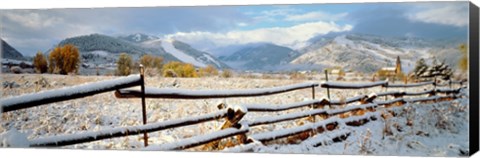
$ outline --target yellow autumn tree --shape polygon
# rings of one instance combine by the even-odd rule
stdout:
[[[152,70],[157,69],[157,71],[160,71],[162,67],[163,58],[161,57],[156,57],[152,55],[147,54],[145,55],[144,55],[140,58],[139,63],[143,65],[145,69],[145,73],[151,75],[149,76],[153,76],[155,71]]]
[[[35,69],[38,73],[43,73],[47,72],[48,69],[48,65],[47,60],[43,54],[43,53],[39,51],[35,56],[33,60],[33,65]]]
[[[187,63],[183,63],[176,61],[172,61],[165,64],[162,69],[162,73],[164,77],[198,77],[195,67],[191,64]]]
[[[49,58],[49,66],[48,71],[51,73],[67,74],[70,73],[77,73],[80,65],[80,54],[78,48],[71,44],[65,44],[67,45],[55,47],[53,51],[50,53]]]
[[[460,69],[464,74],[467,70],[468,72],[468,52],[467,45],[465,44],[461,44],[459,47],[461,54],[462,55],[460,59],[458,65],[459,63],[459,67]]]
[[[208,65],[208,66],[204,68],[200,68],[199,70],[199,74],[198,75],[202,77],[207,76],[217,76],[219,73],[217,69],[212,65]]]

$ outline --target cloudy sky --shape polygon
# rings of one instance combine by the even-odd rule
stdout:
[[[157,36],[161,38],[174,38],[191,44],[200,49],[255,42],[269,42],[293,48],[301,48],[312,37],[333,32],[348,32],[370,34],[385,36],[398,36],[419,37],[440,39],[467,38],[468,20],[468,2],[411,2],[407,3],[376,3],[288,5],[232,6],[176,7],[109,8],[75,9],[0,10],[0,17],[1,37],[24,55],[32,55],[38,51],[45,51],[66,38],[76,36],[97,33],[115,36],[136,33],[143,33]]]

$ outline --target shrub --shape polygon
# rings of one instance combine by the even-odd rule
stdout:
[[[39,51],[35,56],[33,60],[33,65],[36,71],[40,73],[44,73],[47,72],[48,68],[48,65],[47,60],[43,54],[43,53]]]
[[[78,48],[71,44],[67,44],[63,46],[63,47],[59,46],[55,48],[54,49],[50,54],[49,57],[49,69],[48,67],[49,72],[54,73],[64,74],[71,73],[77,73],[80,65],[80,56]]]
[[[161,57],[156,57],[148,54],[143,56],[142,56],[139,61],[144,67],[145,69],[145,73],[151,75],[149,76],[153,76],[154,75],[152,70],[156,69],[158,70],[156,71],[161,70],[162,66],[163,58]]]
[[[212,65],[208,65],[208,66],[204,68],[200,68],[199,71],[199,76],[217,76],[219,73],[217,69]]]
[[[196,72],[195,68],[192,64],[177,62],[179,61],[171,61],[163,66],[162,71],[163,76],[166,77],[198,77],[197,73]]]
[[[132,60],[131,56],[126,53],[121,53],[117,61],[117,66],[116,75],[125,76],[130,74],[132,70]]]
[[[225,78],[229,78],[232,77],[233,74],[231,70],[227,69],[224,69],[222,72],[221,76]]]
[[[461,54],[461,58],[459,60],[458,65],[460,69],[463,72],[461,73],[466,73],[468,70],[468,52],[467,45],[465,44],[461,44],[459,47]]]

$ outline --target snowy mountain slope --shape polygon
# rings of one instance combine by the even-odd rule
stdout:
[[[333,37],[316,37],[312,44],[300,50],[304,54],[290,62],[293,64],[304,64],[325,65],[329,67],[338,66],[357,71],[364,72],[374,72],[383,67],[395,65],[397,55],[401,58],[403,71],[408,72],[412,70],[417,60],[421,58],[432,59],[435,57],[440,60],[449,59],[447,64],[455,68],[459,52],[455,47],[457,43],[449,43],[447,46],[440,42],[414,38],[391,38],[368,35],[352,34],[343,34]]]
[[[161,45],[165,50],[167,52],[184,62],[193,64],[194,65],[200,67],[206,67],[206,64],[203,63],[198,61],[194,58],[193,57],[188,55],[182,51],[179,50],[174,47],[173,43],[174,42],[170,40],[166,40],[162,42],[161,41]]]
[[[159,39],[159,38],[154,36],[148,35],[141,33],[137,33],[133,34],[125,36],[119,36],[118,38],[123,40],[135,43],[139,43],[147,41]]]
[[[197,61],[207,65],[212,65],[218,68],[222,68],[221,69],[230,67],[212,55],[206,52],[202,51],[200,51],[183,42],[176,40],[174,40],[171,42],[175,49],[176,49],[192,57]]]
[[[150,48],[161,49],[183,62],[190,63],[198,67],[205,67],[208,65],[212,65],[219,69],[228,68],[230,67],[212,55],[206,52],[198,50],[183,42],[171,39],[162,40],[158,39],[156,40],[151,40],[140,43],[142,47]]]
[[[293,59],[299,56],[300,53],[287,47],[279,46],[274,44],[266,43],[259,43],[255,44],[249,45],[237,51],[226,57],[221,57],[221,60],[225,62],[230,66],[237,69],[248,70],[270,70],[282,65],[287,64]]]

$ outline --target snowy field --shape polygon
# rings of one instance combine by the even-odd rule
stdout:
[[[462,92],[468,97],[446,102],[427,104],[409,104],[392,109],[399,115],[385,119],[379,118],[359,127],[341,126],[336,130],[317,135],[297,144],[284,144],[281,140],[268,143],[264,146],[256,145],[251,149],[255,152],[282,153],[340,154],[356,155],[360,154],[377,155],[444,156],[462,156],[468,154],[469,141],[468,134],[469,115],[468,89]],[[113,92],[107,92],[98,95],[26,109],[9,112],[1,114],[0,138],[4,139],[0,142],[5,148],[6,136],[16,132],[20,135],[25,135],[29,140],[49,136],[95,131],[119,127],[142,125],[141,99],[116,99]],[[218,103],[224,103],[228,105],[243,104],[287,104],[312,99],[311,89],[305,89],[270,96],[237,98],[184,100],[180,99],[147,99],[147,122],[151,123],[194,116],[216,112]],[[150,87],[167,88],[180,88],[196,90],[213,89],[225,90],[237,89],[267,88],[309,82],[323,82],[318,80],[256,79],[211,77],[207,78],[172,78],[146,77],[146,85]],[[7,87],[2,87],[2,98],[85,83],[113,79],[113,76],[81,76],[2,74],[2,81],[14,82],[19,86]],[[207,134],[218,130],[225,120],[218,120],[199,124],[149,133],[149,144],[156,145],[172,142],[198,135]],[[103,140],[88,143],[66,146],[61,148],[90,149],[122,149],[135,150],[143,147],[143,134]],[[252,127],[247,135],[299,126],[305,120],[299,119],[266,125]],[[332,99],[343,99],[360,95],[367,95],[373,92],[385,92],[383,88],[375,87],[361,90],[331,90]],[[329,135],[343,131],[351,131],[350,136],[344,141],[334,143],[328,140],[323,146],[313,147],[309,144],[309,139],[326,139]],[[242,119],[251,120],[255,118],[282,115],[289,113],[310,110],[309,108],[301,108],[280,112],[263,112],[249,113]],[[416,88],[389,88],[388,91],[404,91],[418,92],[432,88],[432,85]],[[326,97],[326,89],[316,87],[315,98]],[[189,149],[187,151],[200,151],[202,146]],[[376,100],[385,100],[381,97]]]

